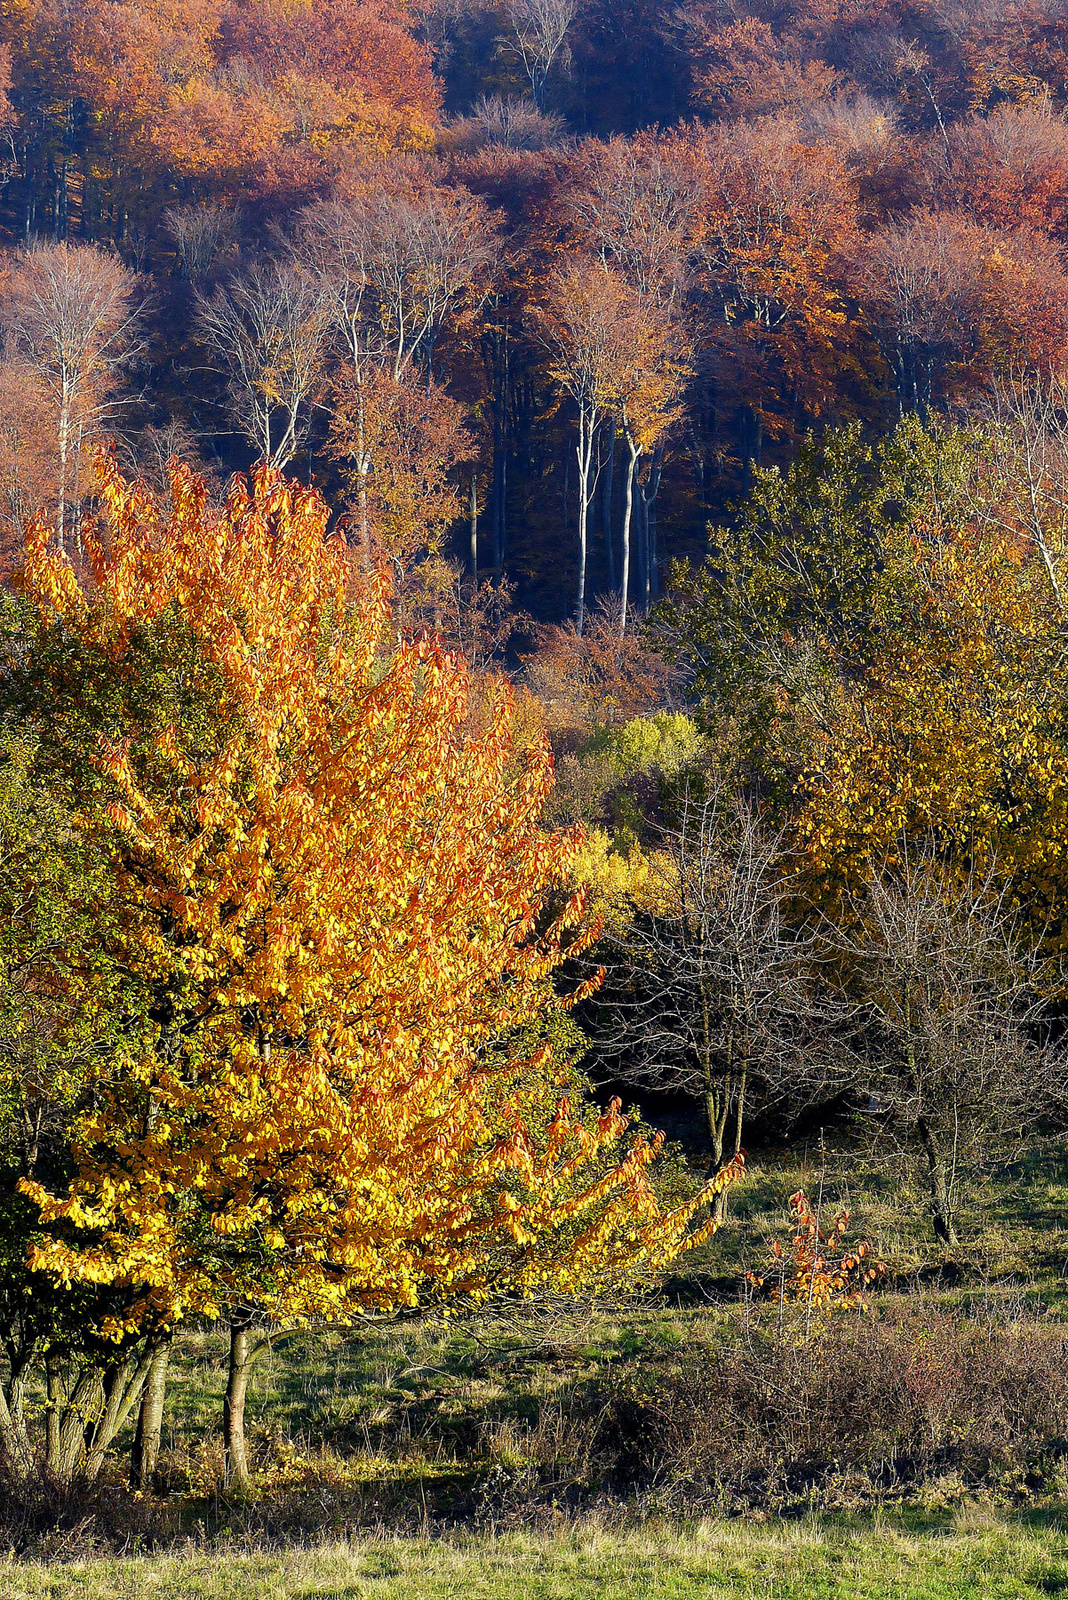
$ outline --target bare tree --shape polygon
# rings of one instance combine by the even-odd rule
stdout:
[[[283,469],[295,456],[309,424],[309,403],[323,376],[328,326],[321,286],[310,274],[294,264],[273,262],[254,266],[209,297],[197,294],[197,325],[199,337],[227,379],[233,420],[262,460]]]
[[[497,236],[484,203],[462,188],[423,187],[384,176],[382,182],[364,184],[349,198],[317,202],[301,212],[292,246],[295,261],[319,284],[324,310],[347,368],[343,381],[349,414],[348,456],[355,479],[360,546],[367,553],[370,548],[368,481],[372,468],[372,395],[383,378],[400,385],[416,361],[425,364],[428,390],[432,387],[435,348],[447,324],[462,304],[477,296],[479,281],[491,275]]]
[[[562,117],[543,113],[524,98],[482,95],[475,103],[469,116],[457,119],[448,126],[446,136],[450,146],[463,150],[480,149],[486,147],[525,151],[541,151],[559,144],[565,136],[566,124]]]
[[[685,800],[678,827],[662,831],[661,847],[651,859],[652,880],[631,923],[611,939],[610,978],[602,999],[609,1019],[597,1042],[614,1075],[641,1087],[690,1096],[703,1107],[713,1171],[741,1149],[747,1099],[758,1082],[790,1083],[806,1032],[819,1020],[810,994],[814,940],[794,925],[787,911],[792,885],[783,833],[765,828],[755,803],[716,780],[707,798]]]
[[[187,277],[195,282],[207,276],[223,256],[232,250],[236,240],[238,214],[235,208],[219,203],[200,206],[185,206],[166,211],[163,220],[174,242],[181,266]]]
[[[199,440],[193,430],[180,418],[171,417],[159,424],[150,424],[126,437],[119,456],[124,469],[130,476],[144,480],[153,492],[165,497],[170,493],[169,466],[176,458],[184,462],[197,464],[198,473],[207,478],[218,476],[220,489],[224,478],[216,464],[214,468],[201,460]]]
[[[1025,372],[994,380],[986,407],[980,409],[980,418],[992,424],[983,452],[982,469],[993,481],[994,492],[975,498],[1002,528],[1027,538],[1042,562],[1057,611],[1064,619],[1068,602],[1068,395],[1063,379],[1053,373]]]
[[[853,895],[827,943],[839,967],[841,1004],[850,1019],[854,1037],[835,1057],[821,1088],[849,1089],[862,1116],[872,1119],[875,1131],[901,1149],[915,1149],[926,1168],[934,1233],[943,1244],[956,1245],[957,1176],[961,1163],[988,1159],[1003,1151],[1003,1141],[1028,1131],[1063,1098],[1064,1055],[1040,1040],[1045,1007],[1040,994],[1041,966],[1018,939],[1018,915],[992,873],[959,875],[941,865],[933,846],[903,857],[895,871],[873,870],[864,892]]]
[[[676,134],[644,134],[632,139],[617,137],[604,144],[590,140],[578,154],[562,199],[563,212],[575,226],[585,247],[622,271],[645,294],[662,304],[677,300],[687,286],[691,258],[700,235],[708,180],[707,168],[693,139]]]
[[[549,282],[544,306],[537,311],[535,327],[551,359],[550,375],[577,408],[577,435],[579,564],[575,618],[578,634],[583,632],[586,608],[586,584],[590,506],[603,464],[595,448],[600,427],[616,410],[622,373],[631,367],[632,321],[629,286],[613,270],[596,261],[578,261],[553,273]]]
[[[485,203],[461,187],[420,186],[383,177],[381,182],[364,184],[351,198],[318,202],[301,212],[293,248],[297,261],[320,281],[347,358],[360,373],[367,361],[389,366],[398,380],[418,356],[432,372],[434,348],[449,318],[494,262],[496,237]]]
[[[86,447],[114,410],[119,374],[129,362],[140,339],[140,319],[145,299],[138,278],[114,255],[90,246],[65,244],[33,246],[16,258],[0,304],[9,358],[24,365],[44,391],[55,420],[59,474],[56,532],[61,545],[66,543],[76,490],[79,464]]]
[[[899,131],[899,115],[894,105],[862,92],[840,93],[830,99],[822,100],[807,108],[804,120],[805,127],[840,150],[851,166],[862,168],[877,162],[892,150]]]
[[[533,100],[539,112],[546,110],[546,94],[550,72],[555,62],[566,58],[567,39],[578,10],[577,0],[508,0],[506,11],[511,30],[509,41],[518,52],[530,83]]]

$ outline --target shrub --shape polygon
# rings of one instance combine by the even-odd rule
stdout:
[[[913,1489],[952,1474],[971,1486],[1029,1479],[1036,1487],[1066,1448],[1068,1429],[1068,1332],[1035,1320],[1001,1323],[960,1318],[943,1312],[911,1309],[879,1321],[857,1315],[834,1317],[810,1340],[759,1333],[665,1371],[636,1371],[619,1381],[603,1413],[596,1445],[609,1483],[626,1494],[656,1490],[679,1502],[776,1505],[839,1494],[845,1487],[861,1497]]]

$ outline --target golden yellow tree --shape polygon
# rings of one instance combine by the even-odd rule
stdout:
[[[99,762],[109,784],[120,935],[145,994],[140,1025],[96,1073],[91,1104],[74,1128],[72,1181],[59,1192],[26,1185],[51,1233],[34,1262],[66,1284],[92,1282],[120,1292],[107,1326],[117,1341],[173,1327],[185,1316],[230,1314],[235,1339],[227,1417],[232,1473],[245,1476],[242,1412],[250,1316],[347,1318],[439,1297],[467,1299],[588,1286],[656,1267],[708,1232],[707,1201],[740,1170],[735,1165],[689,1205],[664,1213],[650,1181],[656,1141],[621,1141],[626,1125],[616,1103],[600,1116],[557,1098],[544,1024],[555,1004],[549,979],[578,933],[579,903],[548,924],[545,899],[564,878],[579,839],[540,826],[552,760],[515,737],[510,696],[503,688],[473,734],[465,669],[423,641],[383,650],[391,616],[385,576],[355,580],[322,498],[263,468],[215,510],[194,475],[175,466],[167,506],[103,466],[101,527],[86,543],[92,573],[82,582],[42,528],[31,543],[22,584],[41,621],[117,675],[136,643],[162,628],[185,630],[176,671],[197,676],[213,717],[143,733],[135,722],[101,741]]]
[[[878,866],[926,841],[962,865],[1010,882],[1039,927],[1061,928],[1067,881],[1065,867],[1068,838],[1068,757],[1063,740],[1064,673],[1059,585],[1051,580],[1050,554],[1006,518],[1000,527],[990,518],[967,525],[939,526],[929,519],[915,530],[910,561],[902,555],[900,581],[889,594],[876,598],[872,627],[880,642],[860,671],[843,672],[837,691],[824,704],[822,728],[813,735],[814,760],[803,778],[799,834],[805,858],[816,879],[833,891],[859,886]]]

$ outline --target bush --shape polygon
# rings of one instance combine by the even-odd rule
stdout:
[[[877,1320],[855,1314],[834,1319],[810,1340],[757,1334],[662,1372],[637,1371],[620,1381],[605,1407],[595,1447],[608,1480],[618,1492],[664,1492],[674,1501],[769,1506],[849,1494],[863,1498],[909,1490],[952,1475],[969,1485],[1042,1484],[1065,1452],[1068,1429],[1068,1332],[1036,1320],[994,1323],[920,1309]]]

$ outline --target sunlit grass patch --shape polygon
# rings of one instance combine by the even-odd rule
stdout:
[[[60,1567],[0,1565],[0,1592],[6,1600],[216,1600],[415,1600],[627,1600],[915,1600],[956,1600],[981,1594],[994,1600],[1027,1600],[1068,1591],[1068,1538],[1058,1518],[1043,1526],[1029,1526],[974,1508],[966,1515],[920,1532],[885,1517],[862,1524],[811,1519],[763,1524],[709,1521],[684,1529],[653,1525],[631,1532],[592,1525],[545,1538],[521,1534],[426,1541],[377,1538],[273,1554],[192,1551],[184,1556],[86,1562]]]

